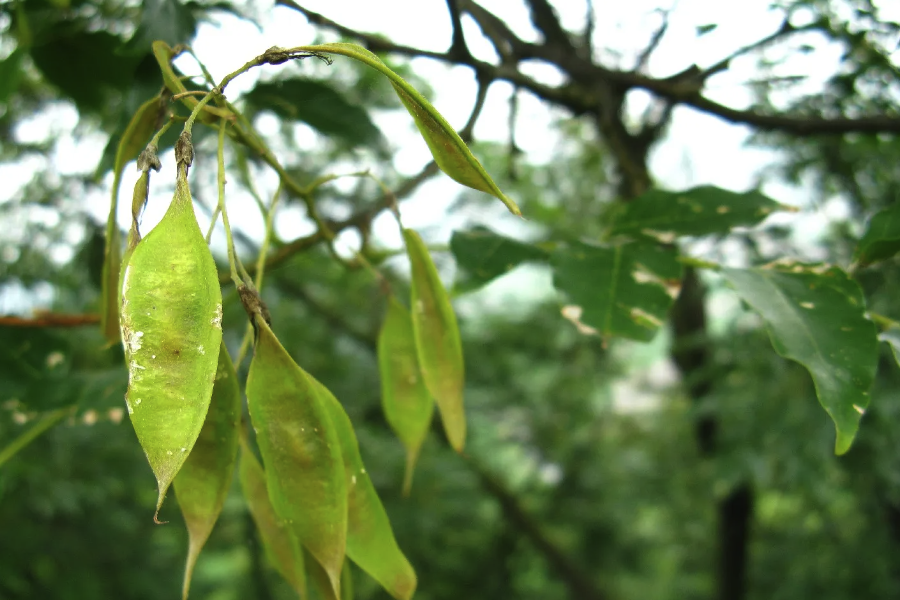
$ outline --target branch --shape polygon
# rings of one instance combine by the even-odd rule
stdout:
[[[100,314],[68,314],[48,313],[37,313],[34,318],[29,318],[14,316],[0,316],[0,326],[7,327],[37,328],[52,327],[73,327],[96,324],[100,322]]]
[[[460,0],[463,9],[474,19],[484,35],[490,40],[495,50],[501,58],[501,63],[514,63],[520,60],[533,56],[537,49],[535,45],[522,40],[512,32],[504,22],[492,13],[471,0]]]
[[[458,0],[446,0],[447,6],[451,19],[453,29],[451,46],[447,53],[450,56],[458,60],[472,59],[472,55],[466,43],[462,26],[460,11],[458,4]]]
[[[517,498],[498,481],[476,464],[470,457],[465,461],[477,475],[483,488],[497,500],[506,519],[512,523],[535,547],[544,557],[568,587],[571,593],[571,597],[580,600],[603,600],[604,596],[597,588],[589,576],[549,539],[532,517],[522,508]]]
[[[658,11],[662,16],[662,22],[659,28],[653,34],[648,45],[639,56],[636,64],[633,70],[639,71],[645,68],[649,59],[652,54],[658,47],[668,28],[669,24],[670,10],[658,9]]]
[[[574,51],[575,49],[568,34],[562,27],[555,9],[550,4],[547,0],[526,0],[530,10],[532,23],[544,35],[546,45],[554,45],[569,51]]]

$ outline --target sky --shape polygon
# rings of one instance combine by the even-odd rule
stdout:
[[[754,186],[763,170],[778,160],[777,152],[746,147],[748,130],[684,107],[678,107],[666,138],[651,151],[650,167],[660,186],[679,190],[707,183],[740,192]],[[680,0],[672,13],[667,34],[647,65],[649,75],[667,77],[695,63],[701,67],[712,65],[738,48],[767,35],[780,26],[781,15],[768,9],[769,0]],[[260,28],[224,13],[201,27],[193,47],[217,80],[272,45],[288,47],[310,43],[316,32],[298,12],[266,2],[253,2]],[[347,26],[385,35],[398,43],[441,52],[449,46],[451,30],[444,0],[381,0],[377,2],[306,0],[303,5]],[[611,67],[630,68],[661,20],[654,8],[671,6],[673,2],[649,0],[617,2],[597,0],[594,39],[596,57]],[[92,172],[106,140],[102,136],[72,136],[77,114],[72,108],[61,107],[19,126],[19,139],[36,141],[53,135],[58,141],[52,159],[62,173]],[[423,185],[403,207],[405,225],[429,231],[431,242],[446,243],[453,229],[465,224],[446,210],[463,188],[442,175]],[[453,126],[462,127],[471,110],[476,88],[471,69],[416,58],[411,65],[434,89],[431,101]],[[541,163],[552,159],[559,139],[551,125],[559,115],[525,92],[520,98],[516,137],[528,160]],[[400,175],[416,174],[431,158],[407,114],[380,112],[373,117],[398,150],[392,167]],[[763,189],[778,201],[806,208],[801,214],[774,217],[799,224],[811,239],[844,211],[839,199],[812,207],[809,189],[791,187],[769,178]],[[749,105],[750,97],[744,82],[760,75],[752,57],[735,60],[729,70],[710,79],[706,93],[715,100],[739,108]],[[506,142],[510,85],[494,84],[475,132],[476,139]],[[820,48],[813,56],[793,55],[776,74],[806,73],[810,89],[815,89],[837,64],[840,48],[809,40]],[[521,294],[521,277],[532,277],[534,300],[554,293],[546,273],[525,270],[493,285],[478,301],[502,310],[512,293]],[[537,41],[522,0],[482,0],[482,5],[504,19],[508,26],[525,40]],[[164,173],[156,178],[141,228],[146,232],[162,217],[172,193],[172,161],[163,156]],[[252,238],[261,239],[265,224],[247,196],[229,186],[232,218]],[[299,207],[280,214],[276,228],[287,239],[314,231]],[[485,194],[484,224],[512,235],[522,223],[501,210]],[[584,0],[556,0],[564,26],[581,31],[585,22]],[[478,58],[493,60],[493,49],[468,16],[463,22],[468,45]],[[260,79],[277,75],[278,66],[252,70],[228,86],[228,96],[234,99]],[[98,223],[105,222],[112,176],[107,177],[103,189],[92,191],[86,201]],[[402,242],[390,215],[381,215],[373,229],[384,247],[399,248]],[[29,168],[0,168],[5,185],[0,198],[27,181]],[[563,76],[551,68],[528,64],[529,75],[549,84],[559,83]],[[648,102],[645,93],[635,91],[628,100],[630,115],[639,115]],[[259,184],[264,196],[273,193],[277,182],[270,172]],[[120,202],[118,222],[126,230],[130,221],[128,202]],[[122,186],[123,194],[130,190],[138,173],[128,168]],[[274,133],[274,120],[261,119],[257,124],[263,132]],[[696,27],[710,23],[719,25],[712,32],[698,37]],[[340,239],[345,253],[355,244],[355,233]],[[199,72],[187,57],[178,64],[188,72]],[[213,248],[223,248],[222,234],[216,234]],[[900,2],[883,3],[900,14]],[[214,194],[202,193],[203,201],[214,201]],[[384,165],[357,165],[383,171]],[[330,69],[341,69],[341,56]],[[307,130],[310,144],[317,136]]]

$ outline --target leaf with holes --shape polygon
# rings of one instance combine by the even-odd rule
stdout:
[[[492,195],[501,200],[513,214],[522,215],[518,206],[502,192],[457,133],[429,101],[407,82],[384,64],[375,54],[360,46],[348,43],[332,43],[319,45],[298,47],[296,50],[312,52],[338,54],[357,60],[377,70],[388,77],[396,93],[413,118],[437,165],[450,177],[461,184]]]
[[[574,320],[582,331],[596,333],[603,337],[622,337],[643,341],[651,340],[664,321],[674,299],[679,294],[683,270],[674,252],[654,243],[634,242],[610,246],[597,246],[576,242],[553,252],[554,286],[567,295],[572,304],[566,307],[564,315]]]
[[[892,257],[900,251],[900,199],[889,207],[877,213],[872,217],[862,238],[859,242],[855,254],[855,261],[861,266],[866,266]]]
[[[723,269],[722,274],[742,299],[764,319],[773,346],[778,354],[801,364],[810,372],[821,404],[834,421],[837,433],[835,452],[840,455],[848,450],[857,431],[860,418],[869,402],[869,390],[874,380],[877,357],[877,339],[874,324],[865,317],[865,302],[859,286],[837,267],[794,263],[751,269]]]
[[[672,192],[652,189],[631,202],[623,203],[613,222],[611,235],[648,236],[670,244],[678,236],[688,235],[695,236],[714,234],[725,234],[735,227],[756,225],[776,210],[794,210],[778,203],[757,191],[738,193],[712,186],[701,186],[681,192]]]
[[[500,235],[485,227],[477,227],[467,231],[455,231],[451,237],[450,248],[461,270],[462,274],[457,284],[458,288],[464,290],[475,289],[508,272],[524,262],[544,262],[549,260],[549,254],[541,248]]]

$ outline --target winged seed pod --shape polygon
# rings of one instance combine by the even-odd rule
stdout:
[[[246,440],[242,438],[239,477],[244,497],[260,537],[266,556],[272,564],[303,600],[307,599],[306,570],[304,564],[304,552],[300,543],[274,511],[268,495],[265,472],[248,446]],[[308,562],[316,562],[310,557]]]
[[[340,443],[327,409],[310,376],[295,363],[261,316],[256,313],[257,340],[246,384],[249,411],[265,469],[269,497],[277,515],[286,522],[289,529],[327,572],[336,596],[340,596],[340,577],[346,549],[347,521],[347,489]]]
[[[312,382],[329,413],[330,419],[339,439],[346,477],[348,494],[347,555],[359,566],[376,580],[397,600],[409,600],[414,593],[417,583],[415,572],[398,546],[386,513],[362,461],[357,440],[350,420],[340,403],[326,387],[310,376]]]
[[[464,368],[461,340],[455,315],[448,295],[439,277],[435,266],[421,237],[414,230],[402,229],[412,270],[411,292],[412,322],[420,369],[426,386],[438,405],[446,434],[451,445],[457,452],[462,452],[465,443],[466,425],[463,402]]]
[[[240,385],[229,353],[223,342],[220,348],[215,382],[209,407],[203,427],[192,450],[175,479],[173,485],[189,534],[189,546],[184,578],[183,599],[187,600],[193,570],[200,552],[205,544],[221,512],[232,478],[237,452],[241,405]]]
[[[174,198],[160,223],[136,246],[127,263],[122,280],[121,333],[129,375],[126,403],[132,424],[158,482],[157,516],[168,488],[193,448],[204,422],[212,393],[222,335],[222,299],[215,265],[195,217],[185,169],[178,172]]]
[[[377,348],[382,390],[382,406],[387,421],[406,448],[406,465],[402,492],[407,495],[411,488],[413,473],[420,449],[427,435],[433,415],[434,403],[421,375],[417,354],[411,314],[395,297],[390,296],[385,319],[379,334]]]

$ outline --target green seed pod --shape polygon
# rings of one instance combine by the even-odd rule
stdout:
[[[129,374],[129,383],[126,399],[127,408],[138,438],[158,481],[159,492],[157,515],[168,488],[189,454],[203,426],[213,389],[222,335],[222,299],[215,265],[195,217],[185,171],[181,170],[177,178],[174,199],[162,220],[135,248],[128,261],[122,280],[121,332]]]
[[[257,338],[246,386],[249,410],[265,468],[269,497],[278,515],[327,572],[336,595],[340,595],[340,575],[346,548],[347,520],[347,490],[339,440],[323,400],[318,394],[310,376],[297,365],[280,343],[263,318],[256,314]]]
[[[446,434],[451,445],[457,452],[461,452],[465,444],[466,425],[463,402],[464,368],[461,340],[455,314],[448,295],[439,277],[435,266],[421,237],[414,230],[404,229],[403,233],[412,270],[411,292],[412,322],[420,369],[426,386],[438,405]]]
[[[377,581],[397,600],[408,600],[414,593],[417,582],[415,573],[397,544],[387,515],[363,463],[351,421],[340,403],[326,387],[310,376],[313,383],[328,410],[331,422],[337,433],[343,460],[348,492],[347,554],[352,560]]]
[[[284,522],[277,517],[268,495],[265,473],[245,441],[241,438],[241,456],[239,470],[239,476],[244,497],[259,534],[266,555],[271,563],[303,600],[307,599],[307,590],[304,552],[298,540],[289,530]],[[314,562],[311,556],[308,561]]]
[[[241,406],[240,388],[236,372],[228,352],[223,343],[220,348],[216,378],[209,407],[203,427],[192,450],[175,479],[173,485],[189,534],[189,548],[184,577],[183,598],[187,599],[193,570],[197,559],[213,528],[222,509],[232,479],[237,451]]]
[[[382,391],[382,406],[387,421],[406,448],[406,464],[403,487],[404,495],[409,493],[416,461],[421,447],[428,433],[433,413],[434,403],[421,375],[417,354],[412,321],[409,311],[392,296],[389,300],[386,316],[378,338],[378,357]]]

